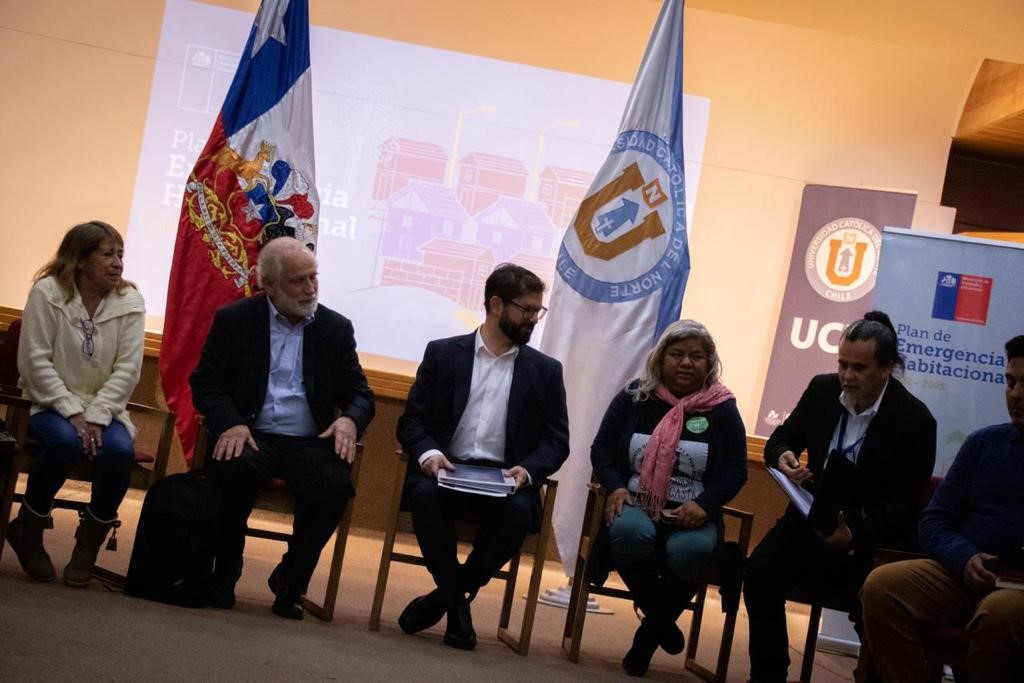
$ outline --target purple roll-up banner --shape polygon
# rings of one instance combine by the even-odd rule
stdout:
[[[812,376],[836,370],[836,356],[839,337],[846,324],[859,318],[873,307],[873,292],[882,244],[882,231],[885,226],[911,225],[916,199],[914,193],[809,185],[804,190],[785,292],[774,339],[774,344],[754,433],[766,437],[788,416]]]

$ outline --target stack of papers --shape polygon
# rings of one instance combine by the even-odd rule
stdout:
[[[991,570],[997,575],[996,588],[1002,588],[1020,590],[1024,590],[1024,571],[1010,568],[1002,565],[996,565]]]
[[[455,464],[455,472],[442,469],[438,471],[438,482],[440,486],[459,491],[497,497],[506,496],[516,492],[516,483],[514,478],[504,475],[501,468],[463,464]]]
[[[770,466],[765,469],[786,494],[797,509],[819,533],[825,536],[832,534],[837,527],[838,512],[843,512],[848,520],[860,510],[857,500],[858,473],[856,466],[843,456],[835,454],[828,458],[823,472],[820,476],[815,495],[790,480],[784,473]]]
[[[793,483],[787,476],[777,469],[769,466],[766,469],[769,474],[783,490],[800,513],[807,518],[815,497],[808,491]]]

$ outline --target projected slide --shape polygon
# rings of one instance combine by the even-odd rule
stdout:
[[[614,140],[631,85],[313,26],[311,44],[317,189],[321,201],[318,244],[321,301],[353,319],[361,351],[418,361],[427,340],[472,330],[483,318],[483,282],[496,264],[509,260],[530,268],[550,284],[561,237]],[[150,314],[162,318],[171,258],[185,180],[204,144],[232,78],[253,18],[251,14],[183,0],[167,0],[128,230],[128,275],[142,288]],[[687,212],[692,225],[709,110],[706,98],[684,97]]]

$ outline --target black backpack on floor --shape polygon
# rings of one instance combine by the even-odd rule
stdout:
[[[155,483],[146,494],[126,579],[125,592],[130,595],[186,607],[200,607],[208,604],[213,582],[213,569],[219,526],[219,492],[215,484],[202,472],[187,472],[169,476]]]

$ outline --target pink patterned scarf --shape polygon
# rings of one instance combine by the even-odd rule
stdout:
[[[654,393],[660,399],[673,407],[665,414],[653,431],[645,448],[641,469],[638,496],[639,503],[648,513],[652,519],[659,519],[666,500],[669,482],[676,463],[676,454],[684,423],[684,415],[688,412],[704,412],[734,397],[731,391],[719,382],[680,398],[675,397],[663,384],[659,384]]]

